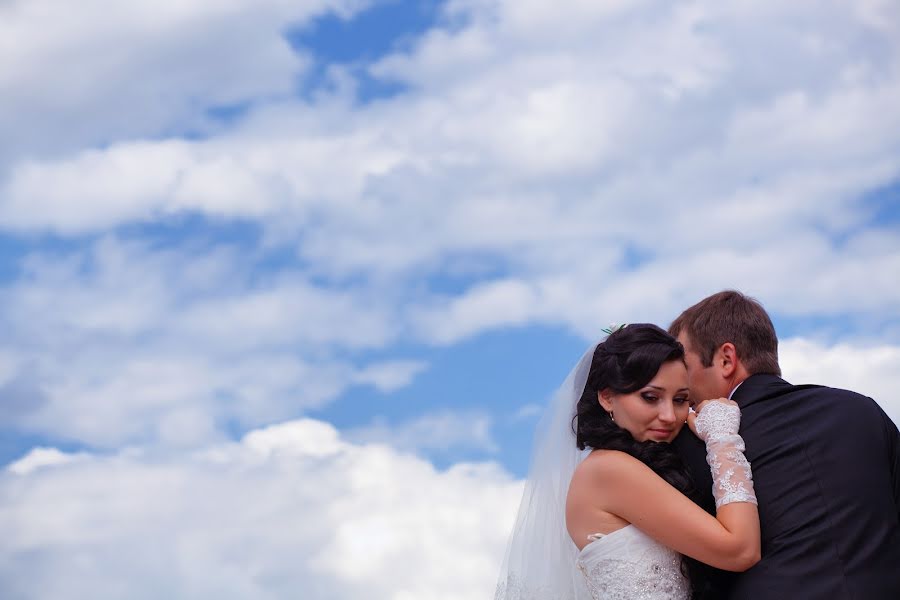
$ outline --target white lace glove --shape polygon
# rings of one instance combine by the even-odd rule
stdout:
[[[713,481],[713,494],[717,509],[723,505],[735,502],[747,502],[758,504],[753,488],[751,467],[743,453],[745,449],[744,441],[738,433],[741,415],[739,407],[734,402],[711,401],[702,408],[695,421],[696,432],[699,438],[705,442],[707,451],[707,461],[711,469]]]

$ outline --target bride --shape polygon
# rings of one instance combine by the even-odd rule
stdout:
[[[754,565],[760,557],[759,521],[750,468],[743,454],[744,444],[738,433],[740,412],[735,403],[725,399],[703,402],[691,409],[683,346],[655,324],[632,324],[613,331],[606,339],[587,352],[558,391],[537,432],[531,468],[494,600],[685,599],[703,596],[703,567],[699,562],[724,570],[743,571]],[[689,473],[669,444],[686,424],[706,443],[717,510],[715,518],[689,499],[695,492]]]

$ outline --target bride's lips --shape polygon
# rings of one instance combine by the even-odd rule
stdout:
[[[672,434],[673,430],[659,429],[650,429],[649,431],[652,436],[657,437],[664,438],[668,438]]]

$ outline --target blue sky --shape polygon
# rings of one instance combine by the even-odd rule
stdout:
[[[302,584],[316,598],[479,598],[489,595],[527,469],[532,432],[545,400],[609,322],[669,322],[681,309],[722,288],[739,288],[765,303],[781,336],[781,362],[787,379],[848,387],[873,396],[896,421],[900,344],[900,16],[890,2],[753,4],[472,0],[404,2],[196,0],[166,7],[144,0],[114,7],[47,0],[39,12],[17,2],[1,6],[0,65],[0,356],[0,530],[14,531],[0,555],[0,586],[18,598],[46,598],[64,589],[75,597],[160,597],[279,598]],[[66,559],[73,548],[87,559],[81,572]],[[443,564],[460,566],[448,580]]]

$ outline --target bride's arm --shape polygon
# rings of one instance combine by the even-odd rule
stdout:
[[[586,489],[592,489],[598,507],[631,523],[661,543],[681,553],[718,568],[733,571],[744,571],[760,560],[760,537],[758,512],[755,504],[741,501],[720,505],[714,518],[665,481],[639,460],[623,452],[615,451],[596,451],[580,465],[579,477],[586,478]]]

